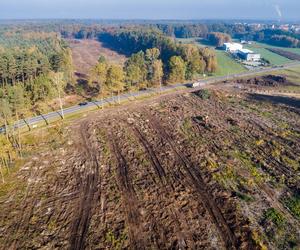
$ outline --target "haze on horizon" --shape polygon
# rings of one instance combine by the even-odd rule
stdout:
[[[110,19],[271,19],[294,20],[299,19],[300,0],[184,0],[121,0],[63,0],[65,1],[57,0],[0,0],[0,19],[28,19],[51,18],[81,18]]]

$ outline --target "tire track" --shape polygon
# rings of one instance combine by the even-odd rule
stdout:
[[[120,190],[124,199],[124,208],[126,213],[126,217],[128,225],[129,234],[129,238],[131,242],[132,249],[140,250],[145,249],[145,245],[142,228],[141,227],[142,223],[140,218],[141,216],[138,210],[138,203],[136,195],[133,187],[130,181],[128,174],[128,167],[127,162],[125,158],[122,154],[121,150],[117,142],[115,135],[111,132],[110,134],[112,151],[115,156],[117,164],[117,178],[120,184]]]
[[[177,148],[173,143],[170,137],[165,130],[160,124],[160,123],[155,117],[151,116],[145,110],[145,113],[149,120],[150,125],[157,132],[159,136],[169,144],[176,156],[179,160],[187,173],[192,185],[195,187],[201,198],[201,201],[208,211],[212,219],[217,227],[227,249],[237,249],[238,242],[234,234],[231,230],[222,214],[222,213],[216,204],[214,198],[210,195],[210,191],[207,187],[200,173]]]
[[[144,148],[147,154],[148,155],[152,165],[161,182],[166,182],[166,173],[159,160],[154,152],[154,151],[151,145],[150,144],[142,134],[139,129],[135,126],[132,126],[132,130],[133,130],[136,137],[137,137]]]
[[[80,184],[80,191],[81,195],[79,195],[80,199],[76,212],[71,227],[71,234],[69,242],[71,250],[80,250],[85,249],[85,241],[89,228],[91,217],[91,213],[94,203],[94,196],[97,190],[97,185],[99,181],[99,165],[97,157],[97,152],[89,140],[89,135],[87,129],[88,125],[85,123],[83,123],[80,128],[80,135],[82,140],[82,144],[79,148],[79,153],[81,150],[86,160],[84,176],[78,176],[77,178]]]
[[[135,135],[139,140],[143,147],[149,159],[154,170],[158,176],[162,184],[162,188],[164,191],[164,195],[167,200],[172,200],[171,194],[174,189],[172,184],[167,176],[166,172],[159,160],[152,146],[145,137],[135,125],[128,124],[133,131]],[[192,234],[189,229],[187,221],[183,219],[184,217],[175,207],[174,205],[171,205],[170,212],[171,217],[175,223],[177,230],[176,234],[178,239],[178,245],[179,249],[185,249],[187,244],[186,239],[188,239],[191,244],[191,248],[194,249],[194,246]],[[185,231],[181,230],[181,224],[183,227]],[[172,187],[171,191],[168,187]]]

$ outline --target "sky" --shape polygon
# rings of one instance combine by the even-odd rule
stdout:
[[[300,0],[0,0],[0,19],[26,19],[55,18],[110,19],[267,19],[278,20],[282,14],[281,20],[295,20],[300,19]]]

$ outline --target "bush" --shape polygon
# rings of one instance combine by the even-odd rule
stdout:
[[[285,219],[283,215],[274,208],[268,208],[264,213],[263,217],[265,221],[270,221],[276,225],[278,227],[282,227],[285,223]]]
[[[198,92],[194,93],[202,99],[205,100],[210,99],[211,95],[212,94],[210,90],[204,89],[203,90],[197,91]]]
[[[300,219],[300,196],[298,195],[291,197],[285,200],[285,203],[286,205],[290,210],[294,216],[298,219]]]

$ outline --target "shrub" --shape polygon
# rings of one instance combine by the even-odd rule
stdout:
[[[199,97],[204,100],[209,99],[210,99],[211,95],[212,95],[210,90],[204,89],[203,90],[197,91],[195,94]]]
[[[298,219],[300,219],[300,196],[298,195],[291,197],[285,200],[285,203],[286,205],[290,210],[294,216]]]
[[[270,208],[265,211],[263,216],[265,221],[270,221],[276,225],[278,227],[282,227],[285,223],[285,219],[283,215],[274,208]]]

